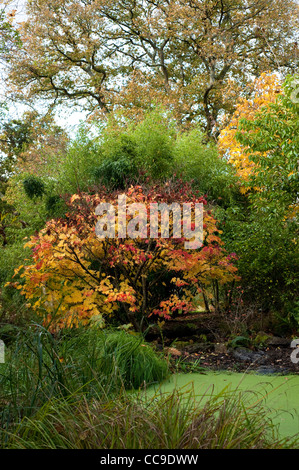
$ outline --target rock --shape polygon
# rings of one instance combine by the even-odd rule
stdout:
[[[270,375],[279,373],[282,373],[275,368],[270,366],[260,366],[256,371],[257,374],[266,375]]]
[[[265,353],[260,351],[261,352],[252,351],[248,349],[244,348],[238,348],[233,351],[233,355],[237,360],[246,362],[262,364],[266,361],[267,357]]]
[[[291,341],[290,339],[280,337],[276,336],[272,336],[267,340],[267,344],[271,346],[282,347],[290,347]]]
[[[254,343],[257,347],[261,346],[261,347],[266,345],[271,337],[271,336],[263,331],[259,331],[256,335],[254,339]]]
[[[214,345],[214,349],[215,353],[220,354],[226,354],[227,352],[227,347],[225,343],[217,343]]]
[[[256,336],[265,337],[266,337],[270,338],[271,336],[267,333],[261,330],[257,332]]]

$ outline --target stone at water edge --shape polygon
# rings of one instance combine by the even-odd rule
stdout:
[[[291,341],[291,339],[279,337],[277,336],[271,336],[267,341],[267,345],[271,346],[290,347]]]
[[[242,361],[260,364],[262,365],[266,360],[267,359],[267,355],[263,352],[257,352],[244,348],[238,348],[233,351],[233,355],[237,360]]]

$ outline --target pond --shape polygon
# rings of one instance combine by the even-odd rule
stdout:
[[[299,375],[263,375],[251,373],[242,373],[216,372],[210,371],[203,373],[181,374],[174,374],[166,381],[159,385],[150,387],[147,391],[148,397],[156,394],[172,392],[175,389],[183,392],[193,392],[197,400],[204,400],[223,391],[232,392],[237,391],[252,392],[252,399],[255,401],[262,399],[262,402],[269,411],[269,414],[275,424],[279,425],[279,433],[281,437],[285,437],[292,436],[299,433]]]

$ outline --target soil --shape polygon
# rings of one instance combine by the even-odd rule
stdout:
[[[218,330],[221,320],[215,317],[203,315],[194,315],[189,318],[175,320],[167,323],[163,329],[163,347],[161,333],[154,340],[158,349],[163,350],[166,356],[168,356],[172,365],[176,370],[187,371],[193,368],[197,370],[203,369],[232,371],[236,372],[253,371],[262,374],[299,374],[299,349],[294,350],[291,346],[292,338],[282,337],[267,333],[268,337],[262,347],[255,347],[251,344],[231,346],[226,338],[220,339]],[[293,352],[298,363],[293,362],[291,356]],[[201,341],[204,336],[205,342]]]
[[[193,367],[194,363],[203,368],[213,370],[224,370],[237,372],[252,371],[262,374],[299,374],[299,363],[293,363],[290,356],[293,350],[285,347],[268,347],[263,350],[254,351],[243,348],[238,348],[233,350],[229,350],[225,353],[216,353],[211,350],[199,351],[190,354],[187,350],[182,349],[178,350],[181,354],[177,355],[174,350],[174,355],[170,350],[171,362],[175,368],[177,364],[181,369]]]

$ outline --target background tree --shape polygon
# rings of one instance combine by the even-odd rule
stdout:
[[[10,63],[10,83],[13,96],[25,99],[48,99],[52,105],[66,101],[82,105],[89,110],[106,113],[119,106],[126,108],[134,114],[152,105],[155,100],[173,109],[179,122],[186,124],[195,120],[201,122],[208,135],[217,134],[219,118],[224,111],[229,113],[233,111],[235,98],[245,87],[252,75],[259,76],[264,70],[293,69],[296,65],[296,26],[298,22],[298,4],[291,0],[256,0],[244,3],[240,0],[195,0],[188,2],[177,0],[139,0],[118,1],[112,0],[54,0],[49,3],[44,0],[30,0],[27,7],[28,19],[20,29],[23,46],[8,56]]]
[[[3,120],[0,130],[0,191],[1,195],[0,206],[0,235],[5,246],[11,237],[10,230],[29,226],[36,218],[41,219],[36,206],[34,213],[27,214],[27,204],[35,205],[36,201],[32,202],[24,200],[24,191],[20,192],[20,183],[30,175],[36,177],[43,176],[49,180],[56,174],[59,161],[66,149],[68,137],[65,131],[56,125],[51,115],[41,116],[34,112],[27,112],[19,119],[9,119]]]
[[[254,206],[259,210],[267,211],[269,216],[280,217],[283,222],[297,219],[299,208],[298,194],[299,186],[299,164],[298,160],[299,142],[299,106],[297,101],[291,99],[293,77],[288,77],[281,94],[277,95],[275,101],[261,108],[252,121],[244,118],[240,121],[236,137],[245,150],[248,158],[255,166],[249,177],[248,185],[256,189],[249,196]]]
[[[242,145],[237,137],[238,129],[241,120],[245,119],[254,121],[256,115],[260,112],[261,108],[270,104],[276,101],[277,96],[281,91],[281,81],[276,74],[263,73],[260,77],[256,78],[252,85],[253,89],[251,98],[240,98],[237,102],[236,109],[227,126],[221,130],[218,140],[218,147],[221,157],[226,159],[235,169],[240,185],[240,191],[245,194],[249,189],[248,181],[253,173],[255,165],[253,160],[249,158],[248,147]]]
[[[0,150],[2,154],[0,173],[0,178],[7,179],[11,173],[21,171],[30,172],[38,175],[45,172],[45,168],[49,169],[48,166],[51,160],[51,155],[55,154],[57,158],[56,164],[58,164],[58,153],[65,153],[68,140],[67,133],[59,126],[55,122],[54,117],[50,114],[43,116],[34,111],[29,112],[25,112],[21,119],[8,119],[2,123],[0,130]]]
[[[16,29],[14,28],[13,23],[16,11],[11,8],[9,8],[10,2],[6,1],[0,0],[0,61],[2,62],[4,58],[8,58],[8,52],[13,50],[16,45],[20,45],[19,35]],[[3,181],[4,175],[7,170],[10,166],[10,163],[6,160],[5,164],[3,156],[0,153],[0,186]],[[2,126],[4,121],[5,121],[8,109],[7,104],[5,100],[0,100],[0,126]],[[0,187],[0,193],[3,192],[3,188]]]
[[[238,266],[242,281],[248,295],[260,302],[262,307],[269,310],[277,310],[286,327],[297,325],[299,317],[298,304],[298,278],[297,273],[299,268],[298,233],[298,201],[299,179],[298,154],[299,148],[298,103],[292,99],[294,77],[288,77],[281,90],[273,100],[276,86],[266,94],[269,102],[265,104],[265,89],[260,98],[260,108],[245,108],[244,117],[238,121],[236,129],[230,129],[235,136],[230,140],[229,133],[224,136],[228,153],[232,150],[234,162],[236,157],[235,151],[238,145],[237,167],[242,169],[242,183],[248,201],[246,207],[236,213],[232,212],[231,208],[226,212],[224,237],[228,242],[228,246],[239,254]],[[242,168],[242,158],[245,162]]]
[[[20,45],[20,41],[18,32],[14,25],[14,21],[16,10],[12,6],[12,2],[8,1],[0,0],[0,61],[7,57],[7,52],[10,48],[11,51],[15,46]]]

